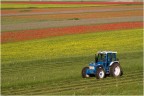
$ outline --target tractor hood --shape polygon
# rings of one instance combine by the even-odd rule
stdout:
[[[97,65],[102,65],[103,63],[104,62],[100,61],[95,64]]]
[[[89,66],[93,66],[97,65],[93,62],[89,64]]]
[[[90,63],[89,65],[89,69],[92,70],[94,70],[95,69],[95,65],[97,64],[94,63]]]
[[[88,65],[91,66],[103,65],[103,63],[104,62],[100,61],[96,63],[93,62]]]

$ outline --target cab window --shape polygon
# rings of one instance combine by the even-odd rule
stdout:
[[[105,62],[106,60],[106,54],[98,54],[98,61],[102,61]]]

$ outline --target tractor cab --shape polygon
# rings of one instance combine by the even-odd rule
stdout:
[[[103,64],[103,66],[106,66],[104,67],[111,65],[109,64],[113,61],[117,61],[116,57],[116,53],[118,52],[106,51],[101,51],[103,52],[98,52],[96,56],[95,54],[95,63],[98,64]]]
[[[88,77],[92,75],[95,75],[97,79],[102,78],[104,78],[105,74],[110,74],[112,76],[116,77],[122,75],[122,73],[123,73],[120,65],[116,55],[117,53],[118,52],[108,51],[99,51],[95,56],[95,61],[94,63],[90,63],[89,66],[90,67],[84,67],[82,71],[82,77]]]

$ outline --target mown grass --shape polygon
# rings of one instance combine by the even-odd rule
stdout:
[[[109,95],[115,94],[142,95],[142,83],[141,85],[142,80],[143,60],[142,29],[134,29],[132,30],[128,30],[114,31],[98,33],[92,33],[72,35],[63,36],[31,41],[19,42],[12,43],[2,44],[2,66],[1,64],[2,70],[2,93],[5,94],[71,94],[69,95],[76,94],[91,94],[89,95],[96,94],[111,94]],[[107,87],[103,85],[104,90],[100,90],[98,86],[101,86],[101,84],[105,84],[105,82],[113,84],[112,82],[113,78],[111,77],[105,79],[101,81],[95,80],[95,78],[89,79],[81,79],[81,69],[89,63],[94,60],[94,54],[100,50],[109,50],[118,51],[118,55],[122,67],[124,72],[124,77],[119,81],[131,80],[139,79],[141,80],[134,81],[129,85],[128,81],[124,84],[120,82],[120,86],[116,90],[114,86],[110,87],[110,85]],[[63,89],[67,91],[64,91],[59,93],[56,89]],[[141,71],[139,76],[134,72]],[[134,76],[125,76],[128,74],[132,75]],[[79,86],[84,86],[84,88],[79,88]],[[72,88],[71,90],[66,90],[67,88]]]

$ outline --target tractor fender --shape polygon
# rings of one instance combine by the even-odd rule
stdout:
[[[115,63],[119,63],[119,61],[114,61],[112,62],[111,62],[109,66],[111,66]]]

